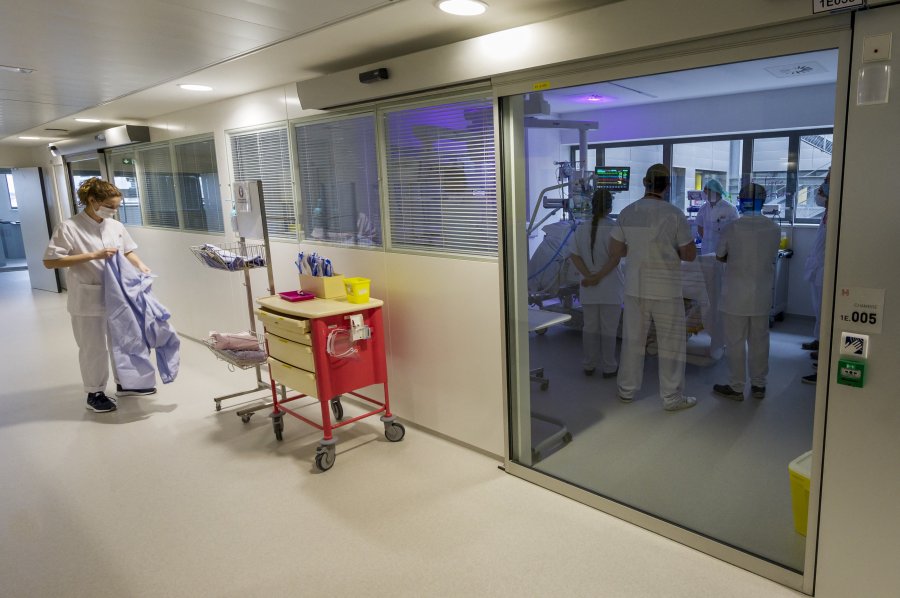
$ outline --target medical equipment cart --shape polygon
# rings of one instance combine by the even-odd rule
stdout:
[[[332,430],[381,413],[385,436],[391,443],[402,440],[406,431],[390,411],[382,314],[382,301],[371,298],[365,303],[351,303],[345,300],[320,299],[292,302],[276,295],[257,299],[257,315],[264,325],[272,398],[273,429],[277,440],[282,440],[284,415],[290,415],[324,432],[316,452],[315,463],[319,470],[326,471],[334,465],[336,441]],[[343,422],[343,408],[339,399],[346,394],[372,404],[377,408]],[[303,397],[314,397],[318,399],[321,415],[321,425],[285,405]],[[359,394],[356,390],[376,384],[383,385],[384,402]],[[287,387],[298,394],[287,395]],[[332,413],[338,422],[332,424]]]

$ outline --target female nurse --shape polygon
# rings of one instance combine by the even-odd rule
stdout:
[[[79,362],[84,389],[87,394],[87,409],[97,412],[110,412],[117,408],[115,400],[105,395],[110,363],[107,341],[108,333],[102,286],[104,261],[120,252],[139,270],[146,273],[151,272],[134,251],[136,245],[124,226],[114,218],[122,201],[121,192],[112,184],[95,177],[85,181],[78,187],[77,196],[84,209],[57,227],[43,256],[43,263],[48,269],[69,268],[67,279],[68,294],[67,305],[76,342],[79,349]],[[149,395],[155,393],[155,389],[123,389],[117,382],[117,396]]]

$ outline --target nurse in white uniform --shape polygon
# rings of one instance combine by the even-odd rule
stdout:
[[[592,375],[597,367],[601,367],[602,377],[609,378],[616,376],[618,369],[616,353],[617,334],[622,311],[624,277],[620,266],[616,266],[613,270],[601,278],[597,274],[609,259],[608,249],[611,232],[617,224],[608,216],[612,208],[613,196],[607,189],[597,189],[592,198],[592,221],[579,224],[574,234],[574,251],[569,257],[583,277],[579,293],[583,317],[583,367],[586,375]]]
[[[738,219],[738,212],[732,204],[722,199],[724,191],[720,182],[712,178],[705,184],[704,191],[707,201],[700,208],[697,214],[697,230],[702,240],[700,254],[715,254],[721,231],[728,223]]]
[[[71,317],[73,331],[79,350],[79,363],[85,391],[87,395],[87,408],[96,412],[115,411],[116,403],[105,394],[110,362],[107,344],[107,325],[102,288],[104,260],[120,252],[139,270],[149,274],[149,269],[134,252],[136,245],[123,225],[114,219],[122,200],[120,191],[112,184],[97,178],[91,178],[80,185],[77,194],[83,210],[59,225],[53,234],[43,257],[43,263],[48,269],[69,268],[67,279],[68,294],[67,307]],[[117,386],[119,396],[151,394],[156,389],[123,389]]]
[[[710,338],[709,355],[716,359],[720,358],[724,343],[723,326],[719,312],[722,289],[723,268],[721,263],[716,262],[714,258],[722,229],[739,217],[736,208],[722,197],[724,190],[718,180],[710,179],[704,186],[704,194],[707,200],[701,207],[697,215],[697,231],[702,240],[700,254],[709,256],[710,263],[707,272],[712,279],[708,282],[709,302],[704,314],[704,325]]]
[[[722,230],[716,254],[718,259],[725,263],[722,306],[727,360],[729,367],[729,384],[713,385],[715,394],[739,401],[743,400],[749,363],[750,390],[753,398],[765,398],[770,339],[769,323],[775,267],[780,240],[780,230],[774,222],[761,214],[766,195],[765,188],[757,184],[748,184],[740,191],[741,217]]]
[[[807,258],[805,265],[805,278],[810,284],[812,303],[815,317],[814,330],[815,338],[811,341],[802,344],[802,349],[815,352],[812,354],[817,360],[819,344],[819,332],[821,317],[821,305],[823,290],[824,265],[828,212],[828,201],[830,182],[830,168],[823,183],[816,191],[815,202],[820,207],[825,208],[815,239],[814,245]],[[814,373],[801,378],[802,382],[809,384],[816,384],[818,376]]]

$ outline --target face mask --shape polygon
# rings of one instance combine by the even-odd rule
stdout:
[[[105,219],[112,218],[117,214],[117,210],[103,206],[98,206],[94,211],[96,215],[100,217]]]

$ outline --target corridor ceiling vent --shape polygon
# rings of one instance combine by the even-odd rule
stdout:
[[[435,3],[440,10],[449,14],[460,16],[476,16],[484,13],[487,9],[487,4],[478,0],[439,0]]]
[[[807,75],[824,73],[828,71],[824,66],[814,61],[802,63],[767,67],[764,69],[777,78],[795,77]]]

